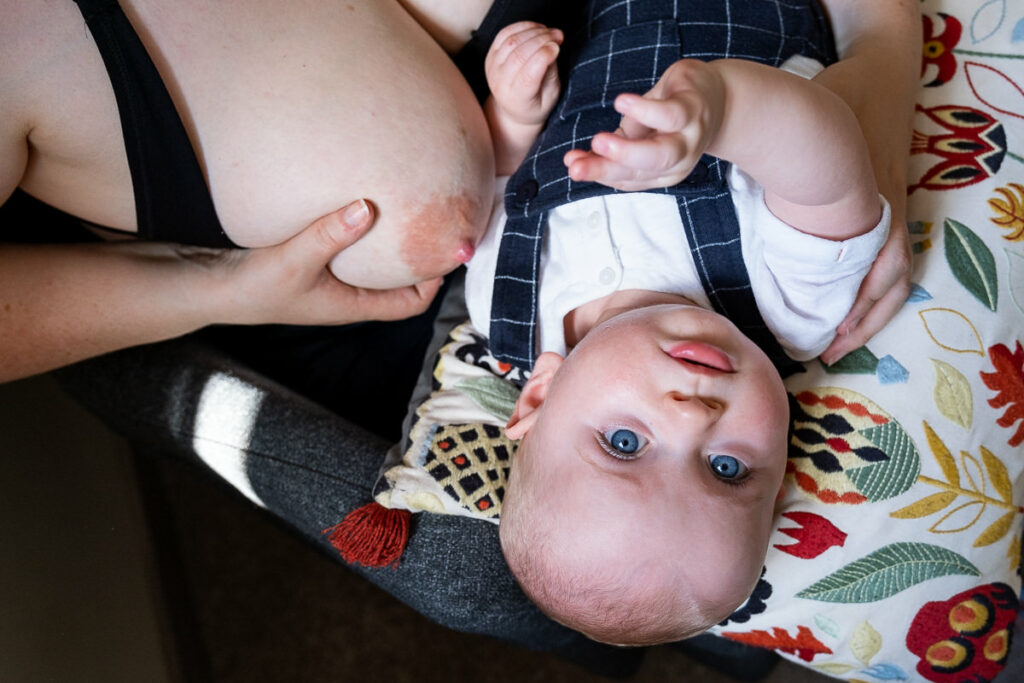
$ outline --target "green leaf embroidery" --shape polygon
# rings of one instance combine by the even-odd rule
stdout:
[[[506,421],[511,417],[519,392],[515,387],[497,377],[489,376],[468,379],[458,382],[454,387],[467,395],[482,408],[502,421]]]
[[[946,258],[956,278],[967,290],[992,311],[996,311],[998,302],[998,291],[995,260],[990,250],[978,236],[966,226],[948,217],[944,222],[944,238]]]
[[[889,457],[887,460],[848,470],[846,474],[857,490],[871,501],[885,500],[904,493],[914,484],[920,472],[920,456],[913,442],[902,427],[894,420],[879,426],[862,430],[859,432]]]
[[[945,548],[924,543],[902,542],[885,546],[860,559],[849,564],[798,593],[797,597],[835,603],[864,603],[882,600],[927,580],[950,575],[980,576],[980,571],[962,556]]]
[[[848,354],[832,365],[821,364],[828,374],[874,374],[880,360],[865,345]]]

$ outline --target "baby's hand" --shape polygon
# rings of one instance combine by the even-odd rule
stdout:
[[[485,71],[498,113],[512,122],[523,125],[538,125],[543,124],[558,98],[560,87],[555,61],[564,36],[560,30],[550,28],[534,22],[523,21],[509,25],[498,33],[485,60]]]
[[[619,95],[614,102],[615,110],[624,115],[615,133],[603,132],[592,137],[591,151],[572,150],[565,154],[564,162],[572,179],[579,181],[594,181],[623,191],[635,191],[675,185],[686,177],[716,137],[721,126],[725,103],[725,85],[717,71],[711,64],[686,58],[670,66],[651,90],[643,96],[628,93]]]

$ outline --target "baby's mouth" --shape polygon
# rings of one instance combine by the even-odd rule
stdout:
[[[671,347],[666,352],[669,356],[675,359],[691,370],[702,373],[731,373],[735,372],[730,358],[724,351],[712,345],[700,342],[682,342]]]

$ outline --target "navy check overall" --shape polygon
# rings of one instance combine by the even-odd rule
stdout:
[[[492,352],[498,359],[531,369],[536,355],[538,280],[542,241],[550,208],[581,199],[617,191],[597,183],[571,181],[561,158],[570,149],[587,149],[594,133],[616,130],[621,116],[612,108],[615,97],[622,92],[644,93],[653,87],[666,68],[683,57],[701,59],[742,58],[777,67],[798,53],[828,64],[836,60],[831,34],[820,6],[815,0],[595,0],[588,4],[586,25],[568,37],[562,51],[569,68],[560,99],[539,138],[507,185],[505,206],[508,218],[500,245],[494,285],[489,339]],[[657,191],[675,196],[701,282],[715,310],[727,317],[766,352],[785,377],[801,367],[788,358],[760,316],[742,257],[738,222],[726,179],[728,163],[706,154],[687,178],[675,186]]]

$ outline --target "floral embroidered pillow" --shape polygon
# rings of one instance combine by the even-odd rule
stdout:
[[[992,0],[927,0],[922,3],[925,45],[910,171],[908,214],[914,258],[912,293],[893,321],[864,347],[830,368],[814,361],[787,382],[794,418],[785,497],[781,504],[762,579],[746,605],[712,631],[723,638],[774,649],[787,658],[836,678],[865,681],[922,680],[944,683],[990,680],[1004,667],[1018,606],[1024,491],[1024,6]],[[388,472],[379,501],[408,509],[442,511],[497,521],[513,446],[500,432],[524,377],[490,357],[484,336],[466,324],[454,331],[435,365],[435,391],[419,409],[411,444]]]

